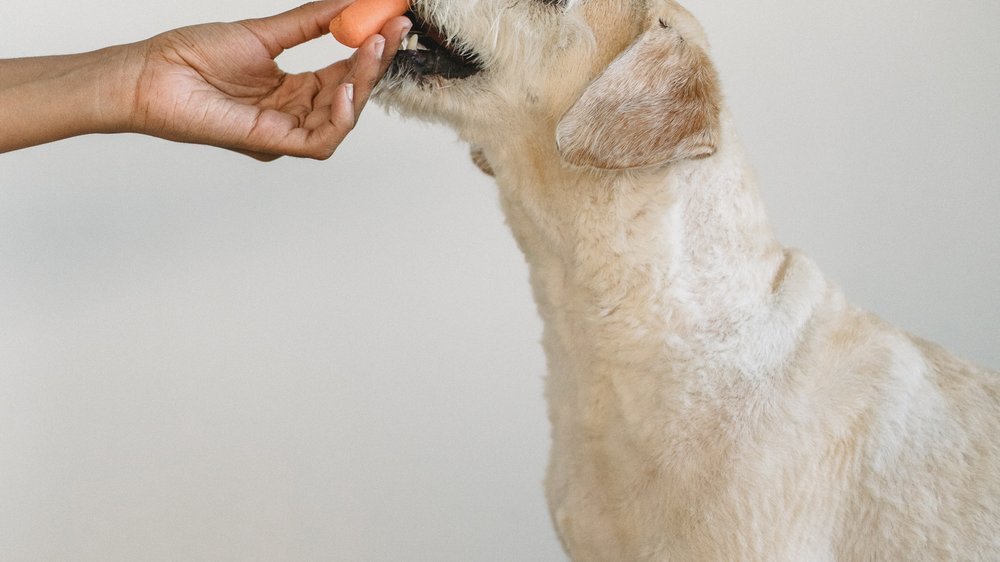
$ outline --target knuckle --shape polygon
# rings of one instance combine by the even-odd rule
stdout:
[[[340,136],[342,136],[353,131],[356,125],[356,120],[344,116],[340,118],[335,120],[333,124]]]

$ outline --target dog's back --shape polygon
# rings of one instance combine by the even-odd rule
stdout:
[[[1000,377],[958,359],[936,345],[902,333],[868,314],[858,314],[860,323],[848,322],[838,346],[843,363],[830,372],[833,404],[853,412],[854,425],[848,433],[846,446],[831,462],[842,463],[851,477],[842,501],[847,502],[839,523],[843,530],[835,542],[839,560],[994,560],[1000,552]]]
[[[839,303],[831,308],[827,319],[820,314],[806,344],[791,370],[813,397],[803,406],[810,409],[809,419],[825,420],[814,447],[797,454],[824,452],[818,458],[839,476],[839,482],[813,499],[815,508],[827,502],[836,516],[830,523],[837,535],[830,537],[836,560],[958,560],[995,559],[1000,553],[1000,377],[954,357],[938,345],[907,335],[874,315]]]

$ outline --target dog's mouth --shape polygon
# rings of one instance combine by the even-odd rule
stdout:
[[[477,74],[483,69],[475,56],[456,47],[453,40],[443,31],[425,20],[412,10],[405,15],[413,22],[413,27],[394,59],[389,73],[402,77],[407,77],[419,80],[432,77],[437,77],[450,80],[464,79]]]

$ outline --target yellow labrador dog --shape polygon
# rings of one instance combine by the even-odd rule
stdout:
[[[529,262],[550,368],[547,387],[554,441],[545,489],[554,522],[570,558],[583,561],[677,560],[681,561],[1000,560],[1000,379],[851,306],[805,255],[783,248],[775,239],[723,100],[702,29],[692,16],[673,0],[414,0],[415,33],[380,90],[381,101],[406,115],[448,124],[473,146],[477,164],[496,178],[510,227]]]

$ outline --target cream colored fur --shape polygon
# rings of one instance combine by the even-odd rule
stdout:
[[[481,166],[495,175],[509,224],[528,261],[537,304],[545,323],[544,343],[550,370],[547,382],[553,445],[546,489],[554,523],[571,559],[583,561],[679,560],[683,561],[1000,560],[1000,379],[849,305],[806,256],[780,246],[770,229],[750,169],[719,93],[705,38],[695,19],[670,0],[581,0],[554,7],[538,0],[415,0],[415,7],[483,61],[484,73],[458,81],[390,80],[382,86],[381,100],[402,113],[449,124],[474,147]]]

